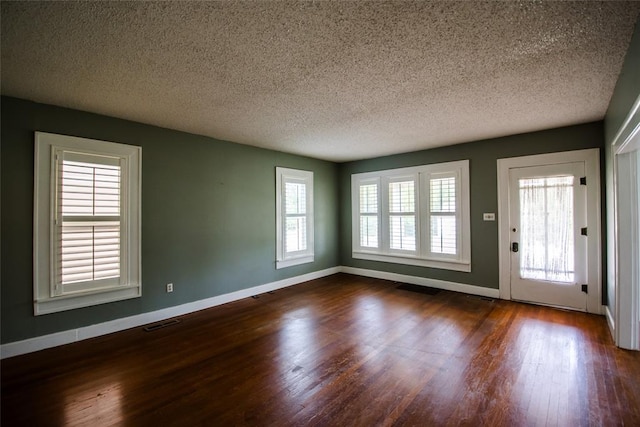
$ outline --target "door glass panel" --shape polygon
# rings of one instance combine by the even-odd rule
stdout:
[[[575,272],[574,265],[574,246],[573,195],[574,176],[558,176],[554,177],[519,179],[520,211],[520,277],[524,279],[542,280],[563,283],[574,283]]]

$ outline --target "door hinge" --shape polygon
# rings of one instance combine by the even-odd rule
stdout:
[[[580,185],[586,185],[586,177],[580,177]]]
[[[581,287],[581,291],[587,294],[588,294],[588,285],[586,284],[582,284]]]
[[[583,227],[585,228],[581,228],[581,235],[585,236],[589,235],[587,233],[587,227]]]

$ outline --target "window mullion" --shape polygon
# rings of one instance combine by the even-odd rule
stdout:
[[[381,207],[380,211],[381,217],[381,227],[380,244],[381,252],[386,253],[390,253],[390,241],[389,236],[390,228],[389,221],[390,223],[389,202],[389,190],[388,188],[390,180],[386,177],[381,178]]]
[[[415,237],[415,253],[417,257],[421,256],[422,250],[422,243],[421,239],[422,231],[422,225],[420,221],[421,213],[421,195],[420,174],[416,173],[414,176],[414,215]]]
[[[427,257],[429,254],[429,235],[430,231],[428,226],[429,222],[429,205],[428,178],[429,174],[424,172],[419,172],[417,179],[418,214],[417,223],[419,223],[419,234],[418,232],[419,247],[418,256],[423,257]]]

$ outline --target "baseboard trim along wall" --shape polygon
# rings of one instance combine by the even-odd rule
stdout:
[[[610,331],[614,341],[617,341],[616,336],[615,329],[615,325],[614,318],[610,310],[609,306],[604,306],[604,311]]]
[[[157,322],[220,305],[320,278],[341,272],[357,275],[419,285],[487,297],[499,298],[499,290],[471,285],[426,278],[358,268],[337,266],[327,269],[285,279],[226,294],[146,313],[79,328],[4,344],[0,346],[0,359],[16,356],[71,343]]]
[[[400,274],[380,271],[349,267],[342,267],[341,271],[345,273],[393,281],[418,285],[475,295],[493,298],[499,298],[499,289],[487,288],[478,286],[421,277]]]

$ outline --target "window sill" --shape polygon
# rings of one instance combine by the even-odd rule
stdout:
[[[311,256],[307,256],[296,258],[286,260],[282,260],[276,261],[276,269],[279,269],[297,265],[308,263],[310,263],[314,261],[314,255],[309,255]]]
[[[34,313],[36,316],[68,310],[134,298],[141,296],[141,286],[132,286],[129,287],[91,293],[89,294],[45,298],[34,301]]]
[[[459,261],[437,260],[398,255],[390,254],[378,254],[354,251],[351,258],[358,259],[391,263],[409,265],[465,272],[471,272],[471,265],[470,260],[464,261]]]

